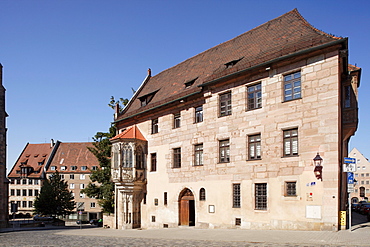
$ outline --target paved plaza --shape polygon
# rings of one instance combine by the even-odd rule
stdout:
[[[295,247],[324,246],[370,246],[370,223],[365,220],[361,217],[356,217],[357,223],[352,227],[352,231],[346,230],[336,232],[320,231],[289,231],[267,230],[215,229],[176,228],[162,229],[138,230],[123,230],[109,229],[85,226],[81,230],[78,226],[56,227],[45,226],[45,228],[15,229],[15,231],[8,229],[0,233],[0,246],[77,246],[79,247],[92,246],[195,246],[263,246],[267,247],[274,246],[297,246]]]

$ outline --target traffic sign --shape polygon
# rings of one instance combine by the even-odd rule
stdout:
[[[354,184],[354,174],[352,172],[348,172],[347,175],[347,180],[348,184]]]
[[[352,184],[348,184],[347,191],[349,193],[353,193],[354,191],[354,185]]]
[[[344,157],[344,163],[354,163],[355,164],[356,163],[356,159],[354,158]]]
[[[356,164],[354,163],[344,163],[343,166],[343,172],[356,172]]]

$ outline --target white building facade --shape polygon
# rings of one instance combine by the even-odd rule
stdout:
[[[361,69],[347,64],[347,39],[334,37],[319,31],[309,25],[300,15],[297,10],[293,10],[246,33],[206,51],[152,77],[150,72],[137,92],[122,112],[116,111],[115,122],[118,132],[112,140],[112,176],[115,183],[116,207],[114,227],[119,229],[134,228],[162,228],[184,226],[194,226],[198,228],[288,229],[303,230],[339,230],[339,212],[344,210],[347,197],[340,161],[348,155],[347,144],[357,127],[357,91]],[[276,48],[271,42],[281,35],[281,27],[286,27],[287,48],[277,41]],[[315,164],[314,157],[321,157],[321,162]],[[255,39],[266,40],[256,45]]]

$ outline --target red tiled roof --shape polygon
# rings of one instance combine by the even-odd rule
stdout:
[[[50,166],[55,166],[59,173],[69,173],[73,172],[78,173],[90,173],[93,165],[98,167],[99,163],[97,159],[86,147],[93,147],[92,143],[88,142],[74,143],[65,143],[61,142],[59,146],[49,167],[46,173],[51,173],[56,172],[50,170]],[[71,171],[71,166],[77,166],[77,170]],[[60,170],[62,166],[67,166],[67,169],[64,171]],[[82,166],[86,166],[87,170],[82,172],[81,168]]]
[[[283,15],[234,38],[186,60],[181,63],[161,72],[147,80],[145,82],[121,114],[117,117],[116,121],[122,119],[141,113],[153,108],[172,101],[201,91],[200,85],[221,77],[270,61],[280,57],[336,41],[341,42],[347,39],[332,36],[313,27],[301,16],[297,9],[295,9]],[[157,91],[148,105],[142,107],[139,98],[152,93]],[[192,86],[185,88],[185,83],[194,79],[197,78]],[[224,64],[240,59],[234,66],[228,67]]]
[[[33,169],[35,171],[42,171],[53,149],[49,143],[44,143],[46,144],[27,144],[25,148],[13,167],[8,176],[10,178],[18,178],[22,175],[21,174],[16,172],[22,170],[19,168],[24,167],[29,167]],[[42,174],[41,172],[37,173],[31,173],[26,177],[33,178],[40,178]],[[39,165],[40,159],[39,155],[45,155],[44,160],[45,158],[45,163],[44,161],[42,165]]]
[[[135,126],[134,126],[125,130],[121,133],[110,139],[111,141],[121,139],[136,139],[146,141],[145,137],[142,134],[139,129]]]

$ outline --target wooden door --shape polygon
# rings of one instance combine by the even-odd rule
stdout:
[[[180,203],[180,225],[189,225],[189,200],[186,200],[182,199]]]

